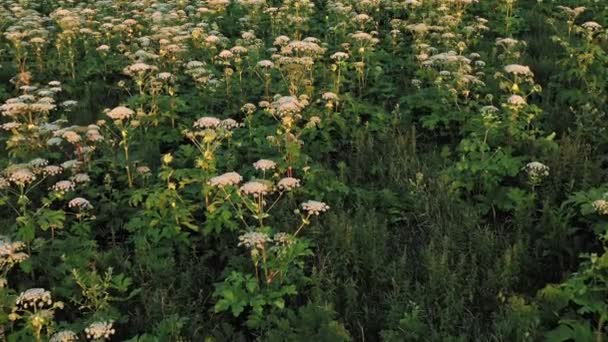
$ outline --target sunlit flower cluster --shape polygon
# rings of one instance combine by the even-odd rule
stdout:
[[[91,324],[86,328],[85,327],[85,332],[87,339],[92,340],[105,339],[109,339],[113,335],[114,335],[116,331],[113,327],[113,322],[109,321],[104,321],[100,322],[95,322]]]

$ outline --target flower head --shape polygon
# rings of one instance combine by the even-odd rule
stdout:
[[[274,161],[266,159],[261,159],[256,162],[253,165],[256,170],[260,170],[265,171],[274,169],[276,167],[276,163]]]
[[[113,109],[107,113],[107,116],[114,120],[123,120],[131,118],[134,114],[134,111],[124,106],[118,106]]]
[[[23,186],[27,185],[37,179],[34,174],[30,169],[26,168],[15,168],[9,172],[8,176],[8,180],[12,183],[19,186]]]
[[[548,176],[550,171],[549,167],[539,162],[535,161],[527,164],[524,168],[528,175],[530,179],[534,184],[538,183],[544,178]]]
[[[252,196],[257,198],[257,197],[265,195],[270,192],[270,188],[267,183],[259,181],[250,181],[241,186],[240,191],[248,195],[252,195]]]
[[[596,212],[600,215],[608,215],[608,201],[607,201],[603,199],[600,199],[593,202],[592,205]]]
[[[533,77],[534,75],[528,66],[525,66],[517,64],[511,64],[504,67],[504,70],[508,73],[515,75],[520,75],[524,76]]]
[[[231,185],[236,185],[240,183],[243,179],[241,175],[235,172],[229,172],[223,174],[219,176],[213,177],[208,181],[208,184],[214,187],[223,187]]]
[[[300,186],[300,180],[296,178],[292,177],[285,177],[280,180],[277,185],[280,190],[286,191],[290,191]]]
[[[78,339],[77,334],[70,330],[64,330],[54,334],[49,340],[49,342],[74,342],[78,341]]]
[[[203,117],[199,119],[193,124],[194,129],[195,128],[206,129],[212,129],[216,128],[221,124],[221,120],[215,117]]]
[[[64,170],[59,166],[54,165],[50,165],[43,168],[43,174],[47,176],[54,176],[59,174]]]
[[[0,268],[6,269],[25,260],[29,258],[29,255],[21,251],[25,248],[25,243],[18,241],[11,242],[8,238],[0,236]]]
[[[43,288],[33,288],[25,291],[20,294],[16,300],[16,305],[21,307],[25,309],[29,307],[34,308],[41,308],[47,305],[52,305],[51,293]]]
[[[79,210],[85,210],[92,209],[93,207],[90,203],[89,201],[84,198],[80,197],[77,197],[73,199],[68,203],[68,207],[73,208],[75,208]]]
[[[274,241],[277,245],[286,246],[292,245],[294,241],[294,237],[291,234],[283,232],[279,232],[274,235],[273,239]]]
[[[71,177],[71,178],[74,182],[79,184],[91,182],[89,181],[91,180],[88,174],[84,173],[78,173]]]
[[[58,192],[63,193],[74,190],[75,186],[74,182],[73,182],[69,180],[61,180],[63,181],[59,181],[50,188],[54,191]]]
[[[85,333],[88,339],[95,340],[105,338],[103,339],[107,339],[115,333],[115,329],[112,327],[114,322],[108,321],[106,322],[95,322],[91,324],[85,329]]]
[[[311,215],[318,215],[323,212],[327,211],[330,207],[326,204],[323,202],[311,200],[308,201],[301,204],[302,209],[307,212]]]
[[[244,246],[250,248],[263,249],[265,243],[271,240],[267,234],[259,232],[247,232],[239,237],[239,246]]]

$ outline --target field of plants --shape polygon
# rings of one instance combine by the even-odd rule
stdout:
[[[119,341],[142,342],[191,341],[328,341],[607,341],[608,331],[608,0],[0,0],[0,341]]]

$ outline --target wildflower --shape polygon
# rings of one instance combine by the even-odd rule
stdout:
[[[131,118],[134,114],[134,111],[126,107],[122,106],[118,106],[113,109],[107,113],[107,116],[114,120],[123,120]]]
[[[538,183],[543,178],[548,176],[549,174],[549,167],[539,162],[535,161],[527,164],[524,168],[533,183]]]
[[[21,251],[26,247],[24,243],[19,241],[11,242],[8,238],[4,237],[0,237],[0,268],[6,269],[11,267],[16,264],[20,263],[29,258],[29,255]]]
[[[266,183],[258,181],[250,181],[241,186],[240,191],[248,195],[251,195],[256,198],[260,196],[266,195],[269,191],[270,193],[270,188]]]
[[[104,137],[100,134],[99,130],[95,129],[89,129],[86,133],[87,140],[88,140],[92,142],[96,142],[103,141],[104,139]]]
[[[283,246],[288,246],[294,243],[294,237],[291,235],[287,233],[283,232],[279,232],[274,235],[273,240],[274,240],[276,244]]]
[[[302,202],[301,206],[304,211],[308,212],[309,215],[318,215],[323,212],[327,211],[330,207],[326,204],[323,202],[311,200],[308,201],[303,203]]]
[[[238,237],[240,242],[239,242],[238,246],[244,246],[248,248],[263,249],[266,242],[272,241],[267,234],[259,232],[248,232]]]
[[[59,174],[64,170],[60,167],[55,165],[50,165],[43,168],[43,175],[48,176],[54,176]]]
[[[19,168],[12,170],[8,176],[8,180],[16,185],[20,186],[24,186],[32,182],[36,179],[36,177],[29,169],[23,168]]]
[[[292,177],[285,177],[280,180],[277,185],[280,190],[289,191],[290,191],[300,186],[300,180],[296,178]]]
[[[81,210],[85,210],[94,208],[93,207],[89,201],[81,197],[76,197],[69,202],[68,205],[69,208],[75,208]]]
[[[61,164],[61,167],[64,169],[75,169],[80,166],[80,162],[77,160],[68,160]]]
[[[63,138],[72,144],[75,144],[81,141],[81,136],[75,132],[73,131],[68,130],[63,133],[62,138]]]
[[[261,159],[256,162],[253,165],[256,170],[260,170],[265,171],[273,169],[276,167],[276,163],[274,161],[266,159]]]
[[[511,64],[504,67],[504,70],[508,73],[516,75],[521,75],[526,76],[533,77],[534,75],[528,66],[525,66],[517,64]]]
[[[235,172],[229,172],[222,174],[222,175],[211,178],[208,182],[209,185],[216,187],[222,187],[230,185],[235,185],[239,184],[242,180],[242,176]]]
[[[35,308],[36,307],[40,308],[46,305],[51,305],[53,301],[52,301],[50,292],[42,288],[33,288],[25,291],[20,294],[16,300],[16,305],[25,308],[25,309],[29,307]]]
[[[35,158],[29,162],[29,165],[34,168],[40,168],[45,166],[49,163],[47,159],[41,158]]]
[[[219,58],[225,59],[229,59],[233,57],[234,56],[232,52],[228,50],[222,50],[218,55]]]
[[[169,165],[173,161],[173,157],[171,153],[167,153],[162,156],[161,160],[164,165]]]
[[[124,73],[128,75],[132,75],[141,73],[149,71],[154,71],[158,70],[158,68],[154,66],[139,62],[126,67],[123,71]]]
[[[77,101],[71,100],[67,100],[63,102],[60,104],[64,107],[73,107],[77,105],[78,103]]]
[[[77,334],[70,330],[64,330],[54,334],[49,340],[49,342],[76,342],[78,339]]]
[[[208,128],[213,129],[217,127],[221,124],[221,120],[215,117],[203,117],[199,119],[193,124],[194,129],[195,128],[207,129]]]
[[[54,191],[58,192],[63,193],[74,190],[75,186],[75,183],[71,181],[67,180],[63,180],[54,184],[51,188]]]
[[[15,129],[19,128],[21,125],[20,123],[16,122],[9,122],[2,125],[1,124],[2,129],[9,131]]]
[[[169,72],[162,72],[157,75],[157,79],[164,81],[167,81],[172,79],[173,78],[173,74]]]
[[[275,65],[274,64],[272,61],[268,60],[262,60],[257,63],[257,65],[258,67],[270,69],[271,68]]]
[[[88,174],[84,173],[78,173],[71,177],[71,179],[76,183],[81,183],[79,184],[90,182],[91,179],[90,178]]]
[[[594,21],[587,21],[581,25],[582,27],[590,31],[598,31],[602,29],[602,26],[598,23]]]
[[[231,130],[240,126],[240,125],[236,120],[229,118],[227,119],[222,120],[219,126],[220,127],[226,130]]]
[[[336,52],[330,56],[331,59],[339,62],[345,60],[349,58],[349,56],[347,53],[343,52]]]
[[[331,92],[324,92],[322,96],[323,100],[328,101],[336,101],[338,100],[338,96],[335,93]]]
[[[272,108],[281,116],[298,114],[304,109],[305,105],[303,102],[299,101],[299,99],[293,96],[285,96],[278,99],[271,104]]]
[[[114,322],[109,321],[105,322],[95,322],[91,324],[85,329],[85,333],[87,338],[92,340],[103,339],[109,339],[111,335],[115,334],[115,330],[112,326]]]
[[[593,202],[592,205],[596,212],[600,215],[608,215],[608,201],[607,201],[603,199],[600,199]]]
[[[241,111],[247,115],[250,115],[255,112],[256,108],[256,106],[255,105],[251,103],[247,103],[241,107]]]
[[[516,107],[523,106],[527,104],[525,99],[522,97],[518,95],[512,95],[507,99],[507,103],[512,106]]]

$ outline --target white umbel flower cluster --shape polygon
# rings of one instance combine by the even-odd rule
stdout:
[[[50,306],[53,302],[51,298],[51,292],[42,288],[33,288],[25,291],[20,294],[16,300],[16,305],[21,307],[25,309],[30,308],[41,308],[46,305]]]
[[[239,242],[238,246],[244,246],[248,248],[252,248],[261,249],[263,248],[265,243],[271,241],[271,240],[267,234],[258,232],[247,232],[239,237]]]
[[[243,179],[241,175],[236,172],[229,172],[218,176],[212,177],[208,182],[208,184],[214,187],[219,187],[221,188],[226,186],[235,185],[239,184]]]
[[[274,169],[276,167],[276,163],[274,161],[266,159],[261,159],[256,162],[253,165],[256,170],[260,170],[265,171]]]
[[[114,323],[109,321],[107,322],[97,322],[90,324],[86,329],[85,327],[85,332],[87,339],[92,340],[105,339],[109,339],[111,335],[115,334],[115,329],[112,327]]]
[[[533,183],[539,183],[541,180],[549,175],[550,168],[547,166],[537,161],[535,161],[527,164],[524,168],[528,175],[530,179]]]
[[[107,113],[107,116],[114,120],[122,120],[129,119],[134,115],[134,111],[124,106],[118,106],[113,109]]]
[[[49,342],[76,342],[78,339],[77,334],[70,330],[64,330],[54,334],[49,340]]]
[[[608,215],[608,201],[607,201],[603,199],[600,199],[593,202],[592,205],[596,212],[600,215]]]
[[[215,117],[211,117],[207,116],[206,117],[202,117],[195,121],[193,125],[194,128],[207,129],[214,129],[221,125],[221,120]]]
[[[301,204],[302,209],[311,215],[318,215],[323,212],[327,211],[330,208],[326,203],[318,201],[310,200]]]
[[[267,194],[271,191],[270,187],[266,183],[259,181],[251,181],[246,183],[239,189],[245,194],[250,195],[251,195],[256,198]]]
[[[283,191],[290,191],[300,186],[300,180],[296,178],[292,177],[285,177],[280,180],[277,185],[278,188]]]
[[[68,207],[73,208],[80,210],[88,210],[93,208],[93,207],[89,201],[84,198],[80,197],[77,197],[73,199],[68,203]]]

